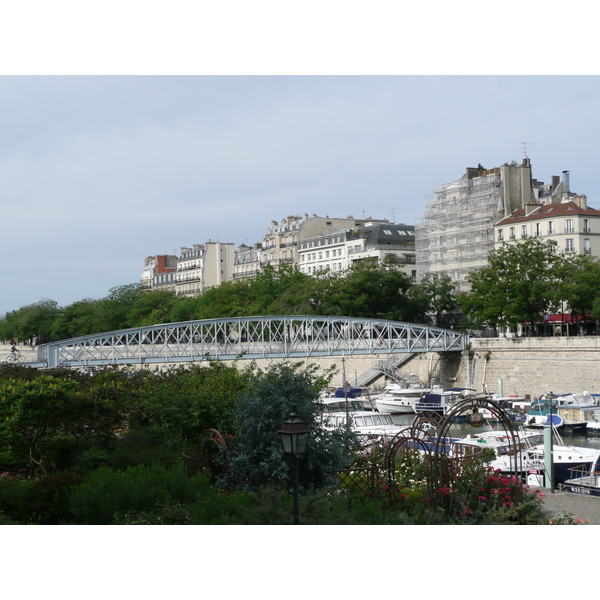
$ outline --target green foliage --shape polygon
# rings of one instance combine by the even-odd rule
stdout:
[[[153,290],[151,291],[144,291],[138,295],[134,293],[133,300],[129,308],[126,313],[125,321],[127,326],[134,327],[147,326],[164,323],[167,323],[171,321],[170,315],[177,303],[177,297],[171,292],[160,290]]]
[[[7,515],[15,522],[33,524],[65,524],[70,522],[69,501],[69,490],[84,481],[84,475],[74,472],[63,472],[36,479],[25,479],[23,475],[17,476],[0,478],[0,511]]]
[[[471,285],[471,292],[458,294],[458,300],[461,310],[478,325],[486,322],[494,326],[513,326],[526,321],[533,323],[540,320],[546,311],[553,308],[556,300],[555,288],[556,284],[555,269],[560,260],[555,251],[555,242],[549,241],[544,242],[538,238],[529,238],[516,244],[505,244],[489,256],[488,265],[469,274],[467,278]]]
[[[17,340],[24,341],[37,337],[38,342],[42,343],[52,340],[51,331],[53,322],[59,313],[59,309],[58,305],[55,301],[47,299],[43,299],[36,303],[24,306],[16,310],[8,312],[0,321],[0,339],[7,339],[16,338]]]
[[[458,303],[456,299],[457,286],[446,273],[426,273],[419,283],[414,285],[410,288],[409,293],[415,304],[415,312],[420,308],[429,314],[418,315],[423,322],[431,321],[433,325],[445,327],[458,324],[453,320],[453,314],[458,310]]]
[[[0,382],[0,460],[4,464],[15,463],[27,459],[32,466],[37,465],[45,474],[46,468],[45,454],[49,439],[55,439],[63,429],[63,418],[69,418],[69,398],[74,389],[74,383],[58,379],[50,375],[43,375],[32,381],[7,380]]]
[[[573,314],[577,314],[584,317],[584,321],[589,314],[595,318],[600,318],[600,262],[597,257],[589,255],[578,255],[571,252],[563,256],[556,270],[556,304],[564,300]]]
[[[316,375],[316,366],[303,368],[300,364],[281,363],[273,365],[266,372],[259,371],[254,375],[236,407],[236,429],[230,454],[230,469],[224,481],[227,485],[238,486],[245,491],[251,491],[270,483],[280,488],[288,481],[291,471],[290,463],[285,460],[278,433],[283,423],[295,407],[300,419],[306,422],[311,432],[308,449],[305,456],[300,459],[300,483],[305,488],[322,486],[333,480],[336,471],[347,463],[349,451],[356,438],[347,430],[328,431],[322,427],[318,419],[319,411],[316,401],[324,383]]]
[[[76,302],[59,311],[52,324],[51,333],[51,339],[64,339],[92,334],[98,330],[97,315],[100,301],[92,299],[85,299]]]
[[[327,293],[323,297],[322,315],[341,315],[353,317],[363,317],[411,321],[418,311],[408,293],[412,284],[411,280],[388,261],[381,265],[373,261],[364,260],[359,262],[349,270],[348,274],[330,275],[326,280]]]
[[[234,430],[233,413],[238,399],[247,387],[252,367],[239,371],[236,366],[227,366],[219,362],[212,362],[205,366],[182,367],[145,377],[140,387],[138,406],[139,416],[155,427],[161,429],[169,436],[179,438],[187,442],[198,442],[206,429],[212,428],[226,433]]]
[[[130,466],[124,471],[115,471],[105,466],[92,471],[86,481],[76,486],[71,492],[69,502],[70,511],[78,524],[112,524],[115,513],[132,511],[146,511],[153,510],[157,503],[192,502],[207,486],[206,476],[201,475],[189,478],[182,462],[168,468],[156,462],[149,465]]]

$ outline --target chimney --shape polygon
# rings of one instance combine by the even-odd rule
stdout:
[[[570,190],[569,171],[564,171],[562,172],[563,182],[563,194],[567,194],[571,191]]]
[[[559,176],[552,176],[552,193],[554,193],[557,188],[559,184],[560,180]]]

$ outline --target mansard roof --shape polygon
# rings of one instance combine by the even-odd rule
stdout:
[[[530,221],[560,217],[568,217],[578,215],[585,217],[600,217],[600,210],[588,207],[584,209],[575,202],[571,201],[570,202],[551,204],[544,204],[531,210],[531,206],[527,209],[522,208],[515,211],[508,216],[496,222],[496,226],[501,226]],[[527,210],[531,211],[527,215]]]

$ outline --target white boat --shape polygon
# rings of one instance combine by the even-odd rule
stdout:
[[[385,387],[382,393],[370,398],[374,403],[376,408],[380,413],[397,414],[415,414],[415,405],[423,395],[431,391],[431,388],[416,387],[412,387],[396,383],[392,383]]]
[[[367,411],[356,411],[349,413],[350,427],[352,431],[362,438],[364,443],[376,441],[389,441],[399,433],[408,431],[412,428],[404,425],[398,425],[394,423],[390,414],[379,414],[375,412]],[[322,422],[325,428],[333,429],[347,425],[346,415],[343,413],[322,413]]]
[[[575,394],[559,395],[557,398],[557,405],[556,410],[558,415],[565,420],[565,429],[583,428],[580,424],[585,424],[585,429],[596,431],[600,431],[600,406],[598,398],[585,391],[583,394]]]
[[[542,474],[545,469],[545,446],[543,442],[543,432],[518,430],[515,434],[517,443],[518,459],[514,458],[512,439],[506,432],[484,432],[478,435],[465,437],[458,440],[461,444],[468,444],[494,449],[495,458],[488,465],[493,468],[508,474],[520,463],[521,469],[520,477],[525,481],[530,474]],[[566,445],[555,430],[552,448],[555,486],[563,483],[570,478],[571,469],[578,467],[589,468],[600,460],[600,449]]]
[[[559,485],[559,489],[575,493],[600,497],[600,460],[598,460],[589,467],[584,466],[571,469],[569,478]]]
[[[594,405],[594,398],[586,392],[582,394],[562,394],[548,398],[546,394],[539,399],[532,402],[527,416],[525,422],[528,427],[543,427],[548,423],[550,418],[557,429],[563,429],[572,431],[577,430],[586,429],[587,425],[587,421],[581,419],[581,413],[580,408],[585,407],[591,410]]]
[[[444,415],[459,401],[469,396],[474,390],[467,388],[451,388],[447,390],[428,393],[424,394],[415,405],[415,411],[417,414],[432,413],[439,415]],[[458,420],[467,419],[466,415],[458,416]]]
[[[506,411],[512,416],[513,415],[524,414],[524,409],[525,405],[529,410],[530,401],[523,396],[512,395],[508,396],[499,396],[496,394],[489,394],[487,399]],[[491,409],[485,408],[481,408],[479,412],[489,421],[498,420]],[[515,423],[518,419],[514,418]]]
[[[318,402],[322,413],[345,413],[347,409],[349,412],[366,411],[370,410],[370,405],[366,405],[366,400],[362,398],[348,398],[347,403],[345,398],[342,398],[335,396],[329,397],[320,397]]]

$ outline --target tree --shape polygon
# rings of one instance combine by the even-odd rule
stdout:
[[[239,371],[235,365],[227,366],[219,362],[212,362],[207,366],[182,367],[144,377],[138,395],[137,415],[134,424],[144,421],[168,435],[190,444],[197,444],[207,429],[216,429],[224,434],[231,433],[234,429],[234,410],[248,382],[250,369]]]
[[[85,299],[76,302],[62,309],[53,322],[51,332],[51,337],[53,340],[64,339],[92,334],[96,331],[96,320],[99,301],[92,299]]]
[[[556,271],[557,280],[556,293],[556,304],[565,301],[572,315],[580,315],[585,323],[589,315],[595,318],[600,317],[600,260],[590,255],[582,255],[571,253],[564,253],[557,264]]]
[[[441,326],[446,326],[453,323],[451,314],[457,311],[458,305],[456,298],[457,286],[446,273],[428,273],[423,276],[421,281],[410,289],[410,296],[414,299],[415,303],[422,311],[422,318],[427,320],[427,314],[431,315],[434,325]]]
[[[471,292],[459,294],[457,298],[461,310],[479,326],[485,322],[493,326],[514,326],[527,321],[532,325],[541,319],[545,312],[554,308],[556,304],[555,288],[557,284],[555,269],[560,260],[555,250],[557,244],[552,241],[543,241],[538,238],[528,238],[515,244],[505,244],[490,254],[487,266],[470,273],[467,278],[471,285]]]
[[[57,302],[49,299],[43,299],[38,302],[24,306],[14,311],[8,312],[0,322],[0,337],[7,339],[15,338],[21,341],[25,341],[35,337],[42,343],[52,340],[51,332],[54,320],[61,314]]]
[[[315,365],[303,368],[300,364],[279,363],[264,371],[259,371],[252,377],[248,387],[239,400],[236,411],[236,428],[230,454],[230,471],[225,475],[224,483],[248,491],[254,491],[268,483],[280,487],[285,485],[290,475],[290,465],[285,460],[278,432],[295,407],[300,418],[306,422],[311,431],[307,452],[300,462],[299,473],[301,484],[304,488],[322,486],[332,482],[336,472],[347,464],[350,449],[355,443],[355,436],[346,428],[332,431],[323,428],[320,422],[317,400],[320,389],[328,382],[328,378],[317,377]]]
[[[112,331],[129,327],[128,316],[136,302],[140,299],[142,292],[140,284],[128,284],[111,288],[107,297],[102,300],[98,308],[98,331]]]
[[[129,327],[138,327],[170,322],[170,314],[174,307],[177,301],[177,297],[173,292],[164,290],[149,290],[142,292],[134,301],[127,313],[126,322]]]
[[[323,303],[323,315],[387,319],[392,320],[411,320],[415,312],[415,306],[408,293],[412,283],[409,277],[399,270],[389,261],[385,260],[381,265],[375,260],[363,260],[351,267],[348,272],[337,275],[329,275],[328,284],[328,292]]]

